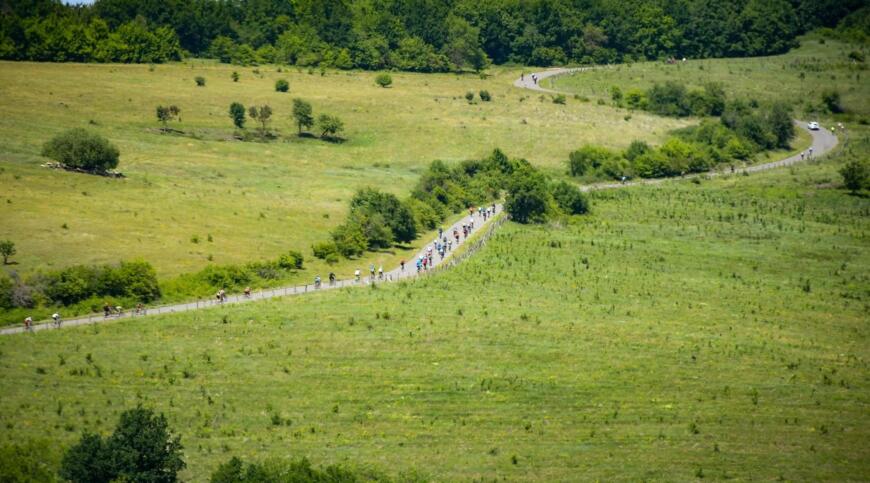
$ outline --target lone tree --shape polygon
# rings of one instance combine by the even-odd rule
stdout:
[[[385,73],[382,73],[377,76],[375,80],[376,84],[383,88],[387,88],[393,83],[392,79],[390,75]]]
[[[167,131],[167,123],[175,119],[180,119],[180,110],[177,106],[173,105],[167,106],[158,105],[156,109],[156,115],[158,119],[163,125],[162,131]]]
[[[866,162],[859,159],[852,159],[843,166],[839,172],[843,178],[845,187],[850,190],[853,194],[870,185],[870,167]],[[0,245],[1,250],[3,245]]]
[[[261,134],[265,134],[267,131],[267,125],[270,120],[272,113],[271,107],[267,105],[264,105],[259,107],[255,106],[249,107],[248,113],[251,118],[260,123],[261,127],[260,128]]]
[[[237,102],[233,102],[229,108],[229,115],[233,122],[236,127],[240,129],[244,128],[245,120],[245,109],[242,104]]]
[[[97,134],[81,128],[74,128],[56,136],[43,146],[42,155],[58,162],[67,167],[92,172],[105,172],[118,166],[119,150],[106,139]]]
[[[0,243],[0,254],[3,258],[3,264],[5,265],[9,263],[8,260],[9,258],[17,253],[14,242],[10,240],[2,240]]]
[[[112,481],[159,482],[171,483],[177,481],[177,473],[185,467],[180,437],[171,435],[164,415],[155,415],[152,410],[139,407],[122,413],[118,425],[112,434],[105,439],[98,435],[86,432],[77,444],[71,447],[64,455],[60,470],[61,477],[74,483],[108,483]]]
[[[326,114],[322,114],[318,119],[318,126],[321,133],[321,138],[336,138],[344,129],[343,122],[336,116]]]
[[[297,124],[300,136],[303,132],[303,128],[311,128],[314,124],[313,110],[311,104],[301,99],[297,98],[293,100],[293,116]]]

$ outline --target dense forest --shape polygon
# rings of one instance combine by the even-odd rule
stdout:
[[[67,6],[56,0],[0,0],[0,58],[15,60],[101,62],[161,62],[177,60],[186,55],[215,58],[236,64],[275,63],[343,68],[381,69],[388,68],[415,71],[479,70],[490,62],[497,64],[557,65],[568,63],[605,63],[673,57],[753,56],[782,53],[795,45],[797,35],[817,27],[831,27],[864,4],[863,0],[353,0],[97,0],[93,5]]]

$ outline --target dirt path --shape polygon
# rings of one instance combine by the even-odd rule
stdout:
[[[615,182],[598,183],[580,187],[584,191],[617,188],[629,186],[657,184],[678,179],[685,179],[697,177],[713,177],[730,174],[752,173],[791,165],[811,158],[807,155],[803,158],[799,154],[776,161],[738,168],[733,171],[729,169],[692,174],[677,178],[658,178],[633,180],[625,183]],[[541,80],[565,74],[587,71],[596,68],[608,68],[606,67],[582,67],[578,68],[553,68],[538,72],[525,74],[514,82],[515,87],[523,88],[546,93],[556,93],[560,91],[545,88],[540,86]],[[837,137],[829,130],[822,128],[818,130],[808,130],[806,121],[794,120],[796,125],[810,134],[812,138],[811,151],[813,157],[821,156],[835,147],[838,142]],[[537,82],[533,79],[533,75],[537,77]]]
[[[253,292],[249,298],[241,294],[228,295],[226,301],[221,304],[214,299],[174,304],[156,307],[149,307],[144,314],[133,315],[132,310],[127,310],[120,316],[105,317],[101,314],[93,314],[62,321],[61,328],[71,327],[172,313],[183,312],[230,304],[235,304],[286,296],[298,295],[347,287],[367,286],[372,283],[387,283],[414,278],[431,273],[431,270],[418,273],[416,269],[416,260],[426,254],[428,248],[437,239],[433,238],[424,245],[413,259],[407,260],[403,271],[400,266],[389,270],[385,269],[383,279],[376,276],[379,267],[375,266],[376,274],[374,279],[370,278],[369,267],[360,265],[361,280],[337,280],[334,285],[330,285],[326,274],[321,274],[322,283],[320,288],[316,288],[313,283],[309,285],[283,287]],[[444,229],[444,236],[451,237],[455,229],[461,236],[458,244],[453,240],[452,250],[446,254],[445,259],[440,259],[437,253],[433,253],[433,269],[452,260],[452,255],[459,247],[463,247],[475,235],[503,216],[501,204],[496,204],[496,217],[490,216],[486,221],[475,211],[471,217],[467,214],[454,224]],[[52,322],[34,323],[33,332],[57,329]],[[0,329],[0,335],[16,334],[26,332],[22,326]],[[473,229],[466,239],[462,237],[462,223],[469,223],[473,218]]]
[[[252,293],[250,298],[240,294],[230,295],[223,304],[234,304],[346,287],[365,286],[372,282],[369,276],[368,267],[360,267],[362,279],[359,283],[352,280],[340,280],[331,286],[324,275],[321,288],[316,288],[313,284],[309,285],[275,288]],[[206,300],[148,308],[146,314],[134,315],[131,310],[120,316],[104,317],[99,313],[63,321],[62,327],[78,326],[169,313],[183,312],[221,305],[214,300]],[[673,180],[697,177],[712,177],[732,173],[730,170],[693,174],[678,178],[643,179],[626,182],[599,183],[580,187],[584,191],[617,188],[640,185],[656,184]],[[514,86],[546,93],[558,92],[539,86],[540,80],[572,72],[579,72],[592,69],[590,66],[581,68],[555,68],[535,73],[537,77],[537,83],[533,81],[531,72],[514,82]],[[794,120],[800,129],[807,130],[812,137],[812,151],[814,157],[823,155],[835,147],[838,141],[832,133],[825,129],[809,131],[805,122]],[[780,160],[736,169],[733,173],[749,173],[787,166],[803,161],[799,154]],[[407,263],[404,271],[397,267],[384,273],[384,279],[373,282],[392,282],[413,278],[425,273],[417,274],[415,265],[416,257]],[[480,231],[483,227],[492,223],[492,216],[485,223],[482,217],[474,212],[474,233]],[[0,328],[0,336],[25,332],[23,327]],[[470,221],[468,215],[443,232],[451,235],[454,229],[461,231],[462,223]],[[34,324],[33,331],[57,329],[49,322]],[[433,259],[435,267],[449,260],[449,255],[442,261],[436,254]],[[417,257],[423,256],[433,239],[420,250]],[[459,245],[453,247],[454,251],[467,240],[461,238]],[[503,206],[497,204],[497,211],[501,213]]]

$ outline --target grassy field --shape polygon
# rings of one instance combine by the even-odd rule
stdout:
[[[677,81],[698,89],[708,82],[721,82],[730,97],[760,100],[782,100],[796,106],[796,114],[811,117],[823,114],[818,108],[823,90],[834,89],[840,92],[847,114],[838,118],[845,120],[867,119],[870,114],[870,83],[867,79],[866,64],[853,62],[848,56],[850,52],[864,48],[831,40],[824,40],[814,37],[804,37],[800,47],[782,56],[736,59],[713,59],[689,60],[672,65],[659,62],[648,62],[620,65],[543,80],[545,86],[574,93],[594,99],[603,99],[610,103],[610,88],[617,85],[624,92],[631,88],[647,89],[657,82]]]
[[[870,306],[870,200],[837,189],[836,160],[763,174],[593,193],[594,214],[564,224],[532,227],[507,224],[476,257],[441,275],[405,285],[343,291],[85,328],[0,338],[0,442],[47,438],[55,452],[74,441],[82,429],[111,430],[120,411],[140,403],[164,412],[183,439],[188,465],[184,478],[204,482],[216,465],[235,454],[247,459],[306,455],[317,463],[344,462],[371,464],[392,474],[413,469],[438,480],[502,479],[539,481],[649,479],[862,480],[870,473],[866,442],[870,436],[867,323]]]
[[[328,238],[329,231],[343,220],[351,193],[365,185],[407,195],[422,169],[435,159],[458,160],[483,156],[498,146],[513,157],[526,157],[540,165],[561,171],[568,152],[584,140],[622,147],[635,137],[655,142],[671,129],[688,123],[640,115],[627,122],[610,107],[576,103],[561,106],[510,86],[518,71],[498,69],[485,81],[476,76],[393,74],[394,86],[385,90],[374,85],[375,73],[277,71],[277,67],[243,68],[193,60],[188,63],[156,66],[7,63],[0,64],[0,101],[5,109],[0,124],[0,182],[5,200],[0,206],[0,239],[10,238],[18,245],[17,270],[25,272],[80,263],[116,262],[120,259],[144,258],[154,264],[161,279],[191,272],[209,265],[272,259],[290,248],[310,255],[310,244]],[[55,171],[40,167],[42,142],[70,127],[88,127],[104,135],[119,146],[125,179],[119,180]],[[247,105],[269,103],[275,111],[271,127],[284,137],[273,143],[232,142],[233,129],[226,111],[233,100]],[[345,121],[347,142],[340,144],[297,138],[291,116],[291,100],[296,96],[312,102],[316,114],[333,113]],[[182,122],[169,125],[188,135],[160,135],[154,111],[157,104],[180,106]],[[347,262],[333,270],[344,276],[368,262],[396,264],[402,253],[372,255],[360,262]],[[463,97],[466,91],[490,90],[493,102],[470,104]],[[310,281],[313,272],[329,270],[314,259],[298,278]],[[290,93],[275,93],[274,84],[281,77],[290,81]],[[206,77],[206,87],[195,87],[194,76]],[[242,76],[237,84],[230,79],[234,69]]]

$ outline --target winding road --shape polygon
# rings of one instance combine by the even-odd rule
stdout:
[[[222,305],[242,303],[279,297],[304,294],[339,288],[365,286],[372,282],[369,277],[364,276],[360,283],[353,280],[341,280],[332,285],[325,281],[319,289],[312,285],[284,287],[253,292],[249,298],[239,294],[228,296],[226,301],[220,304],[214,300],[198,301],[148,308],[145,314],[134,315],[130,310],[120,316],[112,316],[107,318],[100,314],[93,314],[62,321],[62,328],[86,325],[161,314],[184,312]],[[539,72],[527,74],[513,83],[515,87],[548,93],[559,92],[539,86],[541,80],[560,75],[593,69],[590,66],[582,68],[554,68]],[[713,171],[676,178],[641,179],[622,183],[598,183],[580,187],[585,191],[619,188],[640,185],[656,184],[673,180],[702,176],[711,177],[729,174],[725,171]],[[808,131],[812,138],[812,148],[813,156],[821,156],[835,147],[838,142],[836,136],[826,129],[807,130],[806,122],[795,120],[796,125],[800,128]],[[415,258],[409,261],[403,271],[399,266],[385,273],[383,280],[374,280],[374,282],[390,282],[411,279],[430,272],[417,273],[415,266],[415,259],[424,255],[434,239],[424,245]],[[736,169],[734,173],[752,173],[791,165],[805,160],[799,154],[780,160]],[[460,243],[454,247],[453,251],[466,244],[473,234],[481,231],[483,227],[492,225],[495,229],[494,220],[504,220],[503,207],[499,203],[496,207],[499,215],[484,220],[477,212],[473,213],[474,228],[468,238],[460,238]],[[469,222],[469,217],[465,216],[443,232],[449,236],[455,230],[461,232],[462,224]],[[51,322],[42,322],[33,325],[33,332],[57,329]],[[0,329],[0,335],[6,335],[24,333],[25,329],[19,326]],[[433,259],[435,268],[451,260],[451,253],[441,261],[437,255]],[[532,75],[537,76],[537,83],[533,81]]]

